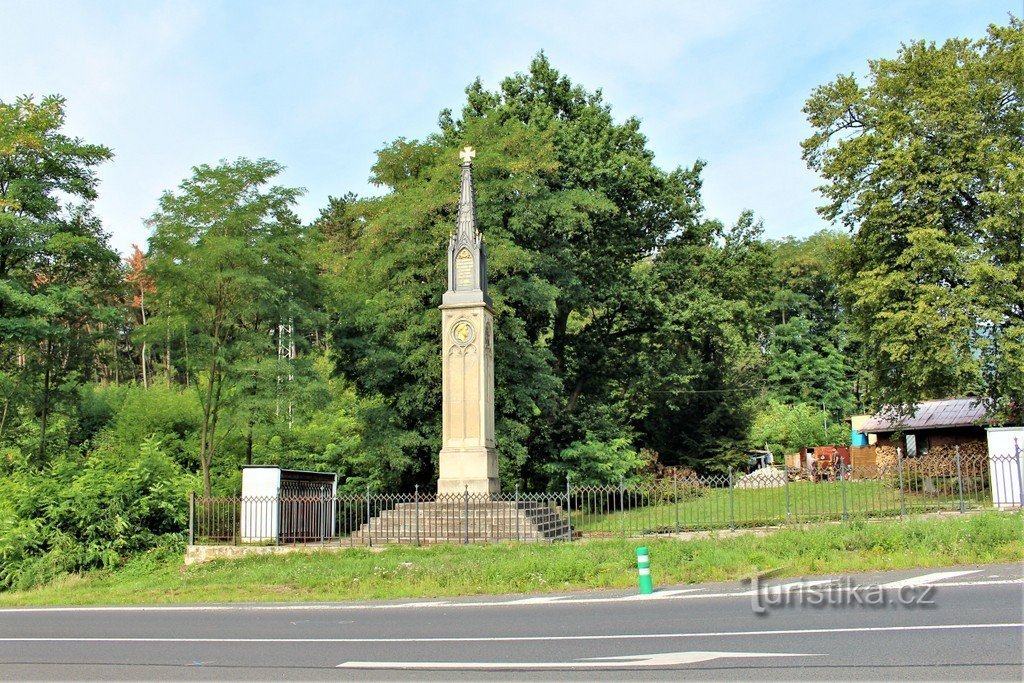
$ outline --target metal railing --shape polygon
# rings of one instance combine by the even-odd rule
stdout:
[[[310,544],[364,546],[391,544],[478,543],[505,541],[538,542],[614,536],[630,537],[690,531],[762,527],[856,518],[898,517],[929,512],[1024,508],[1024,458],[1021,454],[966,457],[957,452],[953,458],[905,457],[899,452],[895,463],[860,468],[842,464],[811,471],[801,468],[763,468],[750,473],[730,472],[716,476],[669,476],[638,485],[574,486],[570,478],[564,491],[541,493],[507,492],[500,494],[423,494],[417,489],[409,494],[374,493],[369,489],[357,495],[196,498],[190,498],[189,544]]]

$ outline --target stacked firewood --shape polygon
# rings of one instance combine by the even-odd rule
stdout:
[[[937,476],[948,477],[957,477],[956,447],[951,445],[933,446],[926,455],[907,457],[903,457],[903,469],[905,475],[912,473],[922,476],[933,477]],[[963,473],[981,471],[987,464],[987,447],[984,442],[976,441],[959,445],[961,469]],[[891,446],[881,446],[876,449],[876,462],[879,469],[891,475],[896,473],[898,468],[898,457],[896,448]]]

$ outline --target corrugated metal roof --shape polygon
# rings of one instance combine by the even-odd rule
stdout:
[[[914,431],[976,425],[985,419],[986,413],[984,406],[975,398],[959,398],[925,401],[917,404],[914,417],[903,416],[895,418],[886,415],[884,411],[874,415],[858,430],[862,433],[877,433],[897,431]]]

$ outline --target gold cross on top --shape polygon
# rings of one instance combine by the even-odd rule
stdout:
[[[475,151],[471,146],[467,146],[458,154],[464,163],[470,163],[472,159],[477,155]]]

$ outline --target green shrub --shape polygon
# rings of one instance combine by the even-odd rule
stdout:
[[[187,490],[196,484],[194,476],[184,475],[178,465],[165,453],[156,439],[146,439],[131,458],[120,449],[109,446],[99,448],[88,457],[73,455],[57,459],[44,471],[20,470],[0,481],[6,502],[0,507],[0,588],[24,588],[47,581],[63,573],[95,568],[116,566],[132,555],[156,547],[181,544],[187,520]]]

